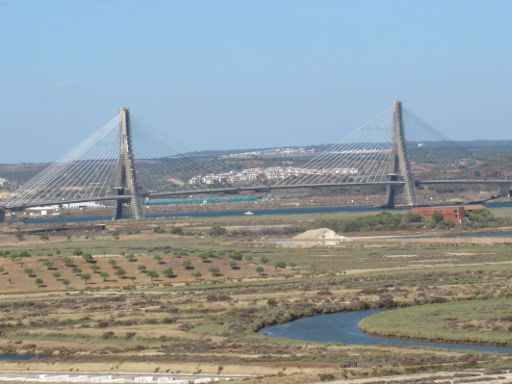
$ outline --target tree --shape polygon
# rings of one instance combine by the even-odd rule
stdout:
[[[210,262],[209,256],[205,253],[204,253],[199,256],[202,260],[203,263],[207,263]]]
[[[86,273],[86,274],[81,275],[81,279],[85,281],[85,283],[86,285],[91,278],[91,275]]]
[[[149,276],[152,281],[160,276],[159,275],[157,272],[157,271],[152,270],[147,272],[148,278]]]
[[[264,271],[264,268],[261,266],[257,266],[256,271],[259,275],[260,277]]]
[[[71,257],[67,256],[66,256],[64,257],[63,258],[64,264],[68,267],[73,266],[74,264],[73,259]]]
[[[216,266],[212,266],[208,269],[210,273],[212,273],[213,276],[219,276],[221,275],[220,272],[219,268]]]
[[[194,269],[194,268],[190,260],[186,259],[188,260],[184,260],[182,264],[185,269],[188,270]]]
[[[67,287],[70,283],[70,281],[66,279],[65,279],[61,281],[63,282],[62,283]]]
[[[129,254],[128,253],[127,258],[129,262],[133,262],[137,261],[137,260],[134,254]]]
[[[121,267],[117,268],[117,269],[115,273],[117,276],[122,277],[126,275],[126,271],[122,268]]]
[[[146,270],[146,266],[143,264],[139,264],[137,267],[139,271],[144,272]]]
[[[31,277],[34,276],[34,272],[32,268],[25,268],[24,270],[25,274],[26,274]]]
[[[261,259],[260,258],[262,264],[267,264],[269,261],[268,257],[264,256],[262,256]]]
[[[72,268],[72,272],[76,275],[77,275],[81,274],[82,270],[78,267],[76,267],[76,266]]]
[[[242,256],[243,257],[241,252],[239,251],[234,251],[234,253],[233,251],[229,257],[234,260],[242,260]]]
[[[57,272],[55,272],[51,275],[56,279],[57,279],[57,280],[61,278],[61,273]]]
[[[92,269],[94,273],[98,273],[100,269],[100,266],[99,266],[95,264],[91,265],[91,271]]]
[[[155,255],[154,256],[155,261],[159,264],[162,264],[162,256],[161,256],[157,254]]]
[[[235,269],[239,269],[238,263],[234,260],[230,260],[229,263],[230,268],[234,270]]]
[[[112,259],[109,259],[108,262],[112,267],[115,267],[117,264],[116,260]]]
[[[432,213],[432,220],[436,223],[440,223],[443,219],[444,217],[442,212],[436,211]]]
[[[49,271],[50,270],[53,268],[54,264],[54,263],[48,260],[45,260],[43,263]]]
[[[170,267],[169,267],[165,269],[164,270],[163,272],[166,277],[170,278],[174,277],[174,272],[172,268]]]
[[[3,273],[5,270],[6,269],[2,266],[0,266],[0,273]]]
[[[200,271],[194,271],[192,274],[195,279],[198,280],[202,275]]]
[[[74,248],[73,254],[77,256],[79,256],[83,254],[83,252],[80,248],[76,248],[75,250]]]
[[[84,253],[80,256],[88,263],[93,263],[95,261],[93,257],[90,253]]]
[[[100,275],[103,280],[103,282],[106,282],[109,276],[110,275],[106,272],[101,272]]]
[[[286,268],[286,262],[282,261],[276,261],[275,263],[274,261],[274,266],[277,270],[278,268],[282,269]]]
[[[44,283],[43,279],[39,277],[38,276],[35,280],[35,281],[38,286],[42,286]]]

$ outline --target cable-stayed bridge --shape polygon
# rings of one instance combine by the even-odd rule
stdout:
[[[20,187],[12,198],[0,202],[0,220],[4,220],[6,211],[19,211],[30,207],[90,202],[112,202],[113,219],[129,218],[141,220],[144,216],[143,200],[181,195],[254,192],[266,192],[290,189],[344,187],[373,187],[383,189],[383,207],[417,206],[416,189],[422,185],[464,185],[491,184],[499,187],[500,196],[508,196],[512,180],[496,177],[490,178],[482,177],[474,172],[477,161],[434,128],[403,108],[398,100],[392,106],[337,143],[324,150],[304,163],[260,168],[242,168],[234,159],[201,152],[179,153],[129,113],[129,109],[121,108],[119,114],[80,144]]]

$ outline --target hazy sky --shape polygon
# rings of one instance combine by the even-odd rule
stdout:
[[[119,106],[128,106],[138,118],[165,132],[176,147],[190,149],[221,149],[334,142],[389,106],[394,98],[401,99],[407,107],[450,137],[456,139],[512,139],[512,125],[509,114],[512,100],[512,1],[466,0],[385,1],[215,0],[208,1],[108,0],[0,0],[0,163],[24,161],[46,161],[58,158],[116,114]]]

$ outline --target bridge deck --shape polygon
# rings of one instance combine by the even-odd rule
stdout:
[[[392,185],[401,186],[405,185],[403,181],[379,181],[377,182],[359,182],[337,183],[321,183],[309,184],[287,185],[260,185],[248,187],[233,187],[202,189],[197,189],[141,194],[142,198],[152,199],[188,195],[211,194],[235,194],[243,192],[270,192],[274,190],[281,190],[311,188],[345,187],[364,186],[387,186]],[[103,197],[66,200],[58,201],[44,201],[14,205],[2,205],[0,202],[0,209],[7,210],[21,210],[27,208],[39,206],[46,206],[68,204],[96,201],[130,200],[132,196],[125,196],[112,195]],[[464,180],[416,180],[415,185],[454,184],[460,184],[464,185],[477,184],[485,184],[498,185],[503,184],[512,185],[512,180],[503,179],[497,180],[478,180],[480,179]]]

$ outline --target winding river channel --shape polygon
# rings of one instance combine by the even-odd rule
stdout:
[[[426,347],[465,351],[473,351],[499,353],[512,353],[512,347],[503,347],[483,345],[460,344],[450,343],[419,341],[405,339],[382,337],[366,334],[359,330],[358,323],[364,318],[383,311],[384,310],[368,310],[364,311],[345,312],[330,314],[326,314],[303,318],[286,323],[277,325],[260,330],[258,334],[278,338],[282,338],[329,343],[337,343],[361,345],[380,345],[414,347]]]

